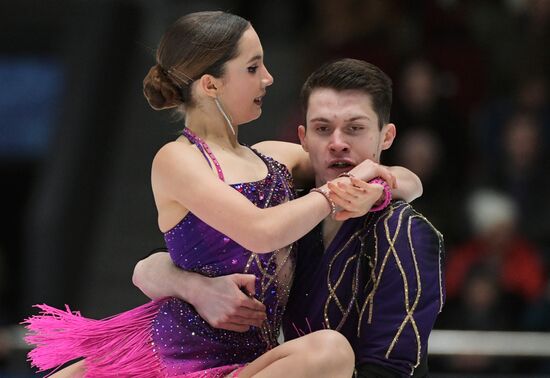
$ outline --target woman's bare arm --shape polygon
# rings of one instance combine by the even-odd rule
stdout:
[[[275,141],[264,141],[253,146],[263,153],[274,158],[287,166],[292,173],[297,186],[311,184],[314,180],[314,172],[309,159],[309,155],[299,144]],[[396,186],[392,191],[393,198],[403,199],[408,202],[411,202],[422,195],[423,189],[421,181],[416,174],[406,168],[398,166],[386,167],[396,179]],[[373,177],[360,177],[367,181]]]
[[[269,252],[290,244],[304,235],[323,219],[330,214],[330,208],[325,197],[318,193],[310,193],[298,199],[273,207],[262,209],[255,206],[244,196],[218,179],[212,172],[200,152],[188,145],[176,142],[171,142],[164,146],[157,154],[153,162],[152,175],[152,184],[156,197],[162,195],[165,201],[174,201],[214,228],[223,233],[246,248],[257,253]]]

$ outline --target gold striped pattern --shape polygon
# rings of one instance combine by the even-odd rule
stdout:
[[[406,326],[410,324],[415,336],[417,349],[417,360],[414,368],[420,363],[421,355],[421,338],[415,318],[415,311],[422,296],[422,282],[412,232],[412,225],[415,219],[428,225],[438,238],[439,258],[438,270],[439,280],[440,312],[443,305],[442,259],[443,249],[443,236],[425,217],[413,210],[409,204],[402,202],[393,203],[377,220],[372,214],[368,215],[363,227],[351,235],[343,245],[334,255],[330,261],[327,276],[327,286],[329,294],[324,307],[324,318],[327,328],[339,330],[345,323],[351,311],[356,310],[360,316],[357,326],[357,337],[361,336],[361,324],[366,315],[368,324],[372,323],[377,291],[382,283],[382,278],[386,268],[390,264],[395,264],[403,281],[403,319],[395,331],[394,336],[385,353],[386,359],[390,356]],[[405,251],[397,251],[395,245],[397,238],[407,237],[414,272],[407,272],[415,274],[410,283],[402,263]],[[357,241],[361,242],[359,250],[351,256],[347,257],[342,271],[336,275],[335,280],[330,280],[334,273],[333,265],[340,255],[348,248],[350,244]],[[343,303],[336,293],[346,273],[352,269],[352,293],[348,303]],[[342,315],[341,321],[337,324],[330,324],[328,313],[331,306],[336,306]],[[370,277],[364,286],[360,287],[358,283],[360,273],[366,262],[370,268]],[[383,225],[384,232],[382,236],[389,247],[384,251],[379,251],[380,242],[378,233],[374,231]],[[358,293],[370,287],[364,303],[358,304]],[[397,217],[397,225],[394,231],[390,230],[388,223],[393,217]],[[369,251],[370,245],[366,240],[374,237],[374,251]],[[410,298],[410,286],[417,288],[414,298]]]

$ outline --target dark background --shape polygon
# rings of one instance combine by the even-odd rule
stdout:
[[[151,159],[160,146],[174,138],[182,126],[168,113],[151,111],[141,92],[141,82],[154,61],[154,49],[165,28],[183,14],[201,10],[226,10],[251,20],[263,43],[266,64],[276,80],[264,101],[263,117],[241,130],[241,141],[248,144],[267,139],[297,141],[296,127],[303,119],[297,102],[300,86],[309,73],[326,60],[341,57],[361,58],[380,66],[394,81],[393,122],[397,123],[398,137],[391,151],[382,156],[386,163],[404,165],[417,173],[424,182],[424,196],[414,203],[446,237],[450,300],[438,322],[438,328],[493,330],[550,331],[550,292],[547,275],[550,264],[550,239],[548,145],[550,138],[548,87],[550,39],[550,0],[439,0],[417,1],[346,0],[290,1],[62,0],[0,1],[0,171],[2,194],[0,238],[0,330],[7,330],[32,312],[32,303],[67,304],[89,317],[103,317],[143,303],[147,299],[130,283],[134,264],[152,249],[164,243],[158,229],[149,178]],[[432,358],[433,373],[550,374],[546,363],[538,360]],[[11,345],[9,334],[0,332],[0,377],[30,376],[23,351]]]

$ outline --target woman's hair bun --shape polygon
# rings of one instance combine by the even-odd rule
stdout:
[[[179,88],[175,86],[173,82],[167,77],[163,68],[158,64],[157,64],[151,68],[143,81],[143,92],[151,107],[156,110],[160,110],[174,108],[182,104],[181,92]]]

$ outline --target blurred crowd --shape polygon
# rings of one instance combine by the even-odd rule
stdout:
[[[549,99],[550,41],[550,0],[438,0],[416,1],[394,0],[318,0],[306,2],[284,2],[269,22],[266,7],[253,7],[249,1],[238,2],[230,10],[253,20],[263,40],[268,40],[277,15],[284,11],[295,16],[286,16],[288,44],[295,43],[303,47],[293,67],[302,79],[323,61],[341,57],[364,59],[381,67],[394,81],[394,102],[391,119],[397,126],[398,136],[394,145],[382,158],[384,163],[404,165],[419,175],[424,185],[424,195],[413,204],[445,235],[447,302],[436,328],[479,330],[550,331],[550,200],[543,196],[550,193],[550,103]],[[522,369],[512,363],[489,358],[471,359],[448,358],[435,367],[454,372],[477,372]],[[287,109],[288,116],[279,133],[279,138],[296,141],[296,125],[301,121],[300,108]],[[7,292],[5,254],[0,250],[0,294]],[[540,363],[531,369],[548,373],[548,367]],[[9,318],[3,305],[0,309],[0,319]],[[0,338],[0,360],[4,349]]]

